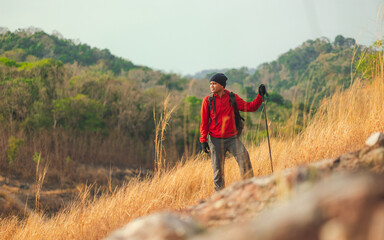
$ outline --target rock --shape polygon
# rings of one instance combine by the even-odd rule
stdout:
[[[194,240],[220,239],[225,240],[230,239],[245,240],[252,239],[275,240],[333,239],[347,239],[351,240],[366,239],[380,239],[383,233],[382,227],[384,223],[382,219],[384,212],[383,208],[384,204],[384,176],[380,176],[369,173],[362,174],[336,174],[318,183],[309,191],[299,196],[272,209],[267,210],[260,214],[253,220],[246,223],[238,224],[233,224],[218,228],[202,235],[190,238]]]
[[[347,235],[345,227],[340,221],[333,219],[323,224],[323,225],[320,230],[319,235],[319,239],[322,240],[347,240]]]
[[[330,168],[334,167],[336,159],[325,159],[315,162],[309,164],[310,166],[315,168],[318,169],[332,169]]]
[[[374,149],[381,147],[384,147],[384,134],[380,132],[375,132],[377,133],[373,133],[366,141],[366,142],[365,146],[361,149],[359,153],[359,157],[361,158],[366,154]]]
[[[379,206],[375,212],[371,222],[367,240],[380,240],[384,239],[384,204],[381,204],[381,206]]]
[[[366,145],[371,147],[375,145],[377,145],[384,146],[384,134],[380,132],[375,132],[377,133],[374,133],[367,139],[365,143]]]
[[[165,239],[176,240],[181,240],[201,232],[202,228],[198,224],[198,223],[191,218],[184,218],[174,213],[166,212],[162,212],[139,218],[131,222],[124,227],[110,234],[105,240],[146,240],[144,239],[153,240],[161,240]]]
[[[231,223],[232,222],[244,222],[253,218],[261,211],[275,201],[276,197],[276,191],[275,186],[276,176],[266,176],[268,177],[253,178],[235,183],[216,193],[202,203],[180,211],[181,214],[191,216],[198,220],[203,225],[209,227],[214,227]]]
[[[380,148],[375,149],[362,156],[360,160],[364,165],[370,169],[377,172],[384,172],[384,147],[380,147]]]
[[[337,160],[334,165],[334,168],[331,170],[342,171],[346,171],[344,170],[352,171],[360,169],[361,167],[360,160],[359,162],[360,156],[359,158],[360,151],[354,151],[356,152],[352,152],[343,154],[337,158]]]

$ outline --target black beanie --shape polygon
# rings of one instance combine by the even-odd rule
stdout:
[[[226,84],[227,78],[223,73],[218,73],[214,74],[210,79],[210,83],[212,81],[219,83],[221,85],[225,88]]]

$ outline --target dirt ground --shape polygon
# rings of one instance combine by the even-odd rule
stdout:
[[[97,166],[91,166],[82,164],[76,167],[76,179],[66,179],[65,184],[46,179],[39,190],[36,181],[31,181],[21,180],[0,174],[0,217],[15,216],[19,218],[25,217],[32,211],[36,210],[41,211],[47,216],[51,216],[64,208],[82,194],[86,188],[90,190],[93,197],[109,191],[113,191],[116,187],[121,186],[133,178],[144,178],[152,175],[152,171],[144,170],[112,167],[114,168],[108,168]]]

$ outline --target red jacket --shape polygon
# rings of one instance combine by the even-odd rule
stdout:
[[[218,138],[228,138],[233,136],[238,133],[236,129],[235,120],[234,110],[230,103],[229,90],[224,90],[225,92],[221,98],[215,94],[214,100],[212,100],[212,108],[210,113],[208,115],[209,109],[209,95],[203,99],[201,111],[200,139],[200,143],[207,142],[207,138],[208,134],[213,137]],[[260,106],[262,102],[262,98],[259,94],[252,102],[246,102],[242,99],[236,94],[235,95],[238,111],[249,112],[253,112],[257,110]],[[215,123],[215,119],[214,106],[216,106],[216,114],[217,124]],[[215,100],[215,105],[213,102]],[[211,120],[209,124],[209,119]]]

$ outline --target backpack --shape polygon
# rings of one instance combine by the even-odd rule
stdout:
[[[244,118],[241,116],[237,107],[236,99],[235,98],[235,94],[232,92],[229,93],[230,98],[230,102],[234,109],[235,119],[235,123],[238,134],[236,135],[240,136],[244,127]],[[216,113],[216,107],[213,94],[211,94],[209,98],[209,115],[212,109],[212,104],[214,104],[215,123],[216,124],[217,124]]]

